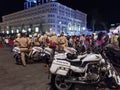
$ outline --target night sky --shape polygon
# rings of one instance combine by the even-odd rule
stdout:
[[[86,13],[88,16],[88,23],[90,23],[93,17],[99,19],[99,20],[109,24],[112,23],[120,23],[120,2],[119,4],[118,0],[57,0],[61,3],[74,9],[77,9],[81,11]],[[0,4],[0,17],[4,15],[18,11],[23,9],[24,5],[23,7],[24,0],[0,0],[1,1]]]

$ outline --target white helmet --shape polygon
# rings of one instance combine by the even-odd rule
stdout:
[[[35,32],[33,36],[36,37],[39,35],[36,33]]]
[[[52,35],[56,35],[56,32],[52,32]]]
[[[48,32],[45,33],[47,34],[45,35],[50,36],[50,33]]]
[[[19,33],[18,32],[17,37],[21,37],[21,34]]]

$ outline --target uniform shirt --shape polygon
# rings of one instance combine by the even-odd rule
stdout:
[[[39,39],[40,44],[41,43],[45,43],[45,36],[43,34]]]
[[[59,43],[64,44],[67,46],[68,45],[68,41],[66,37],[65,36],[61,36],[60,39]]]
[[[39,46],[40,44],[38,38],[39,37],[34,37],[34,42],[33,40],[34,44],[34,45]]]
[[[21,37],[18,41],[20,47],[23,48],[21,47],[26,48],[28,47],[29,40],[27,39],[29,38],[24,37]]]
[[[52,36],[51,38],[51,42],[53,42],[58,43],[58,39],[57,36]]]
[[[19,39],[21,38],[16,38],[14,41],[14,45],[18,46],[19,48]]]

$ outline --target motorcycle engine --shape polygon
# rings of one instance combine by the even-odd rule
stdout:
[[[92,81],[97,80],[99,77],[99,65],[97,64],[90,64],[88,67],[86,79]]]

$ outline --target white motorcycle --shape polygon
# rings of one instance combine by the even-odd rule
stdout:
[[[59,90],[69,90],[72,86],[72,85],[76,83],[83,84],[96,84],[102,81],[106,80],[107,82],[111,82],[111,84],[107,84],[111,87],[118,88],[120,85],[120,77],[119,75],[112,65],[107,59],[104,54],[97,54],[93,53],[81,55],[78,56],[74,59],[70,59],[68,53],[63,53],[61,54],[55,55],[54,59],[50,68],[51,76],[51,85],[54,86]]]
[[[44,58],[46,59],[50,59],[52,55],[51,56],[52,50],[53,49],[48,48],[42,49],[44,48],[34,46],[32,49],[30,57],[29,56],[28,54],[30,53],[26,53],[25,52],[26,62],[30,62],[39,61]],[[13,49],[14,57],[16,61],[17,64],[22,64],[21,60],[21,56],[20,53],[21,55],[20,48],[18,47],[14,47]]]

